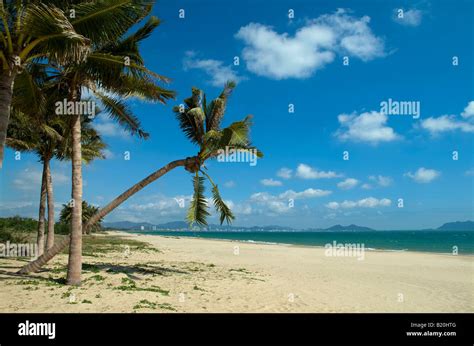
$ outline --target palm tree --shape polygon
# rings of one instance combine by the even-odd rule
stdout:
[[[200,225],[207,225],[206,219],[209,214],[207,210],[208,206],[204,197],[204,187],[203,180],[199,173],[203,174],[210,182],[213,187],[213,203],[220,216],[221,225],[225,220],[228,224],[235,218],[230,209],[221,198],[218,187],[204,170],[206,161],[215,158],[224,150],[238,150],[254,154],[258,157],[263,157],[262,153],[252,146],[249,137],[251,124],[249,115],[241,121],[235,122],[223,129],[220,128],[225,111],[228,98],[236,84],[230,81],[218,97],[207,105],[205,95],[199,89],[193,88],[191,97],[184,100],[184,107],[180,106],[174,108],[177,119],[183,132],[190,141],[198,146],[199,150],[194,156],[172,161],[134,185],[105,206],[88,221],[84,228],[86,233],[89,233],[91,225],[103,218],[126,200],[151,183],[177,167],[182,167],[194,175],[193,180],[194,195],[188,212],[187,219],[191,224],[196,223]],[[57,243],[37,259],[24,266],[18,273],[36,272],[51,259],[66,248],[70,241],[68,237],[61,242]]]
[[[95,215],[99,211],[98,207],[90,204],[85,201],[82,201],[82,222],[84,226],[94,214]],[[67,204],[63,204],[63,209],[61,210],[60,217],[59,221],[64,224],[70,224],[71,220],[72,212],[72,207]],[[92,223],[90,228],[91,232],[96,232],[102,230],[101,224],[104,219],[98,219],[93,225]]]
[[[1,64],[0,75],[0,168],[2,167],[5,143],[10,114],[15,77],[22,72],[24,68],[35,61],[47,59],[59,62],[68,61],[80,61],[88,49],[89,41],[83,36],[77,33],[63,10],[58,7],[61,1],[41,1],[28,0],[8,1],[0,0],[0,60]]]
[[[56,117],[50,118],[46,115],[55,115],[49,107],[47,112],[38,117],[38,110],[31,108],[27,114],[28,108],[22,111],[14,106],[20,101],[15,98],[6,144],[15,150],[35,153],[39,158],[43,166],[40,197],[37,241],[39,256],[43,253],[45,246],[45,211],[47,203],[48,217],[48,230],[46,244],[46,249],[50,249],[54,244],[54,201],[52,175],[49,162],[54,158],[61,160],[70,160],[71,154],[69,128],[63,119]],[[102,152],[105,146],[95,129],[91,127],[90,120],[84,117],[82,126],[83,130],[82,143],[83,161],[87,164],[96,158],[105,158]],[[16,93],[17,98],[20,93]]]
[[[75,10],[76,19],[70,21],[76,32],[91,40],[92,48],[82,62],[71,61],[59,64],[50,77],[58,84],[67,86],[68,92],[67,101],[76,104],[81,101],[82,94],[85,90],[101,103],[106,112],[132,133],[146,139],[149,135],[141,129],[140,123],[121,98],[135,96],[164,103],[168,99],[174,97],[174,92],[161,88],[157,83],[169,80],[147,69],[139,52],[139,43],[151,34],[160,22],[156,17],[152,17],[139,29],[133,34],[124,37],[125,33],[134,25],[139,22],[151,12],[152,7],[149,0],[104,0],[91,2],[71,3],[65,5],[65,11]],[[72,195],[73,205],[71,223],[71,239],[67,283],[73,285],[79,285],[82,261],[82,209],[81,124],[80,118],[84,114],[69,114],[72,137]]]
[[[120,4],[112,6],[113,2],[108,3],[106,7],[100,2],[91,6],[80,4],[74,7],[77,13],[83,13],[83,18],[94,22],[95,26],[83,25],[82,21],[73,21],[73,25],[78,32],[91,39],[94,48],[82,63],[63,64],[57,78],[68,85],[70,91],[68,99],[73,102],[81,101],[81,92],[86,89],[101,103],[109,115],[132,133],[142,138],[147,138],[149,134],[142,130],[139,121],[123,101],[110,95],[117,95],[121,97],[138,96],[154,101],[164,102],[168,99],[174,97],[174,93],[157,85],[159,81],[168,81],[168,79],[150,71],[145,66],[139,50],[139,43],[151,34],[154,29],[159,25],[159,20],[155,17],[151,17],[146,24],[134,33],[126,37],[122,37],[133,25],[139,22],[150,13],[151,9],[148,1],[124,1]],[[71,285],[80,285],[82,258],[82,186],[81,155],[81,129],[80,114],[74,114],[71,119],[72,137],[72,198],[74,202],[71,220],[71,243],[69,251],[69,258],[67,282]]]

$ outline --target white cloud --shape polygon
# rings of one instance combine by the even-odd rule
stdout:
[[[331,202],[326,204],[326,207],[333,210],[342,208],[342,209],[365,208],[387,207],[391,205],[391,200],[386,198],[379,199],[372,197],[367,198],[356,201],[352,201],[346,200],[342,202]]]
[[[470,101],[461,114],[462,117],[465,118],[470,118],[474,116],[474,101]]]
[[[42,176],[42,172],[38,169],[33,169],[27,168],[16,175],[16,177],[12,182],[14,187],[21,190],[28,191],[40,191],[41,185]],[[55,186],[67,184],[70,182],[70,177],[62,172],[52,170],[52,177],[53,185]]]
[[[427,169],[423,167],[420,167],[415,173],[409,172],[408,172],[404,175],[409,177],[418,183],[429,183],[439,177],[441,173],[438,171],[431,169]]]
[[[391,178],[387,176],[378,175],[376,176],[369,176],[369,179],[374,182],[380,186],[385,187],[390,186],[392,182],[392,178]]]
[[[318,189],[309,188],[305,190],[300,192],[296,192],[292,190],[289,190],[279,195],[280,198],[289,199],[300,199],[313,198],[326,196],[332,193],[331,191]]]
[[[147,220],[152,220],[158,217],[179,217],[184,216],[191,200],[193,196],[187,195],[179,195],[172,197],[160,195],[153,195],[140,198],[138,202],[123,205],[117,208],[115,212],[114,218],[118,220],[126,220],[133,221],[138,219],[142,221]]]
[[[202,70],[209,76],[210,80],[210,84],[216,87],[223,87],[227,81],[232,80],[236,82],[239,82],[243,80],[232,68],[231,65],[225,65],[222,61],[211,59],[200,59],[196,58],[196,53],[192,51],[187,51],[183,63],[185,70],[192,69],[197,69]]]
[[[120,125],[108,117],[99,115],[96,120],[93,124],[94,128],[103,136],[108,137],[119,137],[125,139],[131,139],[131,134],[123,129]]]
[[[255,193],[250,196],[250,202],[251,202],[265,209],[259,211],[262,213],[275,213],[280,214],[289,212],[293,208],[290,202],[289,204],[289,199],[297,200],[298,199],[308,199],[322,197],[331,194],[331,191],[326,190],[316,189],[309,188],[303,191],[297,192],[292,190],[288,190],[278,195],[273,195],[269,193],[265,192],[261,192]]]
[[[273,186],[271,187],[278,186],[282,186],[282,182],[277,180],[275,180],[271,178],[267,179],[263,179],[259,182],[263,185],[266,186]]]
[[[233,180],[231,180],[224,183],[224,185],[225,187],[230,188],[235,187],[236,184],[235,183]]]
[[[308,78],[316,71],[333,62],[337,53],[345,54],[359,58],[364,62],[384,55],[384,44],[382,39],[375,36],[369,26],[370,17],[366,16],[359,18],[351,16],[344,9],[340,9],[334,13],[323,15],[309,22],[301,28],[292,36],[287,33],[277,33],[272,27],[257,23],[251,23],[240,28],[235,37],[243,41],[245,45],[242,54],[250,71],[256,74],[274,79],[301,78]]]
[[[426,119],[421,122],[421,127],[429,132],[434,135],[439,134],[443,132],[447,132],[451,131],[460,130],[463,132],[474,132],[474,125],[470,123],[456,120],[455,115],[444,115],[437,118],[431,117]]]
[[[292,177],[292,173],[293,171],[291,169],[284,167],[280,169],[279,169],[276,175],[281,178],[286,179],[290,179]]]
[[[332,171],[320,171],[305,164],[299,164],[296,171],[296,176],[303,179],[311,179],[332,178],[336,178],[342,176]]]
[[[365,190],[372,189],[372,185],[368,184],[369,183],[365,183],[360,187],[363,189],[367,189]]]
[[[470,169],[465,172],[466,177],[467,176],[474,176],[474,168],[472,168]]]
[[[279,214],[289,212],[291,208],[288,201],[281,199],[277,196],[272,195],[266,192],[258,192],[250,196],[250,201],[260,206],[265,208],[267,210],[263,210],[263,212],[269,211],[270,212]]]
[[[348,190],[346,189],[351,189],[355,187],[359,184],[359,181],[356,179],[352,178],[348,178],[343,181],[338,183],[337,186],[341,189]]]
[[[372,144],[376,144],[380,142],[389,142],[397,140],[401,138],[391,127],[387,126],[388,115],[373,111],[371,112],[365,112],[359,115],[355,114],[340,114],[338,118],[341,128],[336,132],[336,136],[343,141],[348,140],[360,142],[368,142]]]
[[[421,24],[423,13],[421,10],[415,9],[406,10],[406,11],[402,9],[394,9],[394,14],[393,18],[395,22],[401,24],[401,25],[412,26],[417,26]],[[400,12],[400,10],[402,11],[404,12]]]

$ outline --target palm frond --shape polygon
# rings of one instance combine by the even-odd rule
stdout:
[[[23,17],[23,23],[20,34],[29,38],[28,42],[19,54],[22,61],[26,60],[30,53],[35,52],[40,52],[45,54],[51,59],[62,62],[78,61],[84,58],[89,49],[88,45],[89,41],[83,36],[77,33],[62,10],[50,4],[38,3],[30,3],[25,9]]]
[[[150,135],[142,129],[140,122],[137,117],[133,114],[131,110],[126,103],[122,101],[109,96],[97,91],[96,90],[95,94],[98,98],[102,104],[105,112],[114,120],[118,122],[124,129],[128,131],[133,135],[138,135],[138,137],[146,139]]]
[[[100,45],[115,41],[132,27],[136,22],[140,20],[145,13],[149,13],[151,1],[127,0],[102,0],[100,1],[84,1],[71,7],[75,10],[75,17],[71,22],[75,30],[82,35],[92,40],[96,45]]]
[[[180,106],[176,106],[172,108],[181,129],[187,138],[193,143],[200,145],[200,139],[198,136],[198,130],[195,122],[192,116],[188,114],[189,109],[182,110]]]
[[[247,116],[246,118],[241,121],[234,122],[229,126],[222,130],[221,147],[230,146],[239,146],[244,147],[250,144],[249,134],[251,125],[251,116]]]
[[[45,97],[41,90],[42,87],[40,75],[41,72],[37,69],[33,71],[26,69],[16,77],[14,87],[14,96],[12,103],[12,107],[21,111],[30,113],[34,112],[38,113],[38,117],[44,112],[45,102]]]
[[[208,131],[212,129],[218,130],[222,121],[225,111],[228,98],[231,94],[236,85],[236,83],[232,81],[228,81],[225,86],[219,97],[211,102],[209,109],[207,113],[206,126],[206,130]]]
[[[225,221],[230,225],[235,218],[230,208],[227,205],[222,199],[217,185],[214,185],[212,190],[213,196],[213,202],[216,209],[216,211],[220,213],[220,224],[222,225],[225,219]]]
[[[193,178],[193,182],[194,192],[193,197],[191,201],[187,216],[187,221],[191,227],[194,223],[200,226],[207,226],[207,222],[206,218],[211,214],[208,211],[208,206],[206,198],[204,196],[204,177],[200,177],[196,171],[196,174]]]
[[[136,76],[127,75],[123,75],[120,79],[120,85],[114,87],[112,91],[124,97],[134,97],[143,100],[147,101],[164,103],[168,100],[174,98],[176,94],[175,92],[164,88],[159,86],[153,81],[145,76],[138,79]]]

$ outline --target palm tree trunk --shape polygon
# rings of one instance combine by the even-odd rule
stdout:
[[[47,177],[46,181],[47,197],[48,219],[48,231],[47,236],[46,249],[49,250],[54,244],[54,229],[55,225],[54,214],[54,200],[53,189],[52,176],[50,166],[50,160],[48,159],[46,164],[47,166]]]
[[[39,209],[38,224],[37,240],[38,254],[36,255],[40,256],[43,254],[45,245],[44,232],[45,234],[45,219],[46,197],[47,191],[46,189],[47,171],[45,162],[43,162],[43,169],[41,185]]]
[[[6,70],[0,74],[0,170],[2,167],[3,163],[5,143],[7,134],[7,130],[10,116],[10,112],[11,106],[15,73],[9,70]]]
[[[67,276],[67,285],[81,285],[82,257],[82,163],[81,140],[81,118],[80,114],[78,114],[74,116],[72,126],[72,199],[73,203],[71,217],[71,224],[70,245]]]
[[[87,233],[91,225],[92,225],[100,219],[104,217],[130,197],[141,190],[145,187],[170,171],[177,167],[186,165],[196,161],[195,157],[185,159],[177,160],[169,163],[137,183],[120,195],[90,218],[84,228]],[[55,256],[66,248],[69,244],[71,237],[66,237],[61,242],[57,243],[50,249],[45,252],[44,255],[24,266],[18,273],[20,274],[24,274],[37,271]]]

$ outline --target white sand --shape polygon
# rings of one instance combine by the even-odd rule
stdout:
[[[114,232],[121,235],[150,243],[161,252],[132,252],[127,259],[120,253],[107,254],[96,257],[85,257],[84,262],[90,264],[98,264],[101,269],[98,273],[85,272],[83,285],[79,288],[20,283],[18,279],[9,274],[20,266],[22,262],[0,259],[0,312],[166,312],[170,311],[189,312],[474,312],[474,256],[459,256],[411,252],[382,252],[366,251],[364,261],[353,257],[326,257],[323,248],[260,244],[189,238],[181,238],[131,234]],[[169,292],[167,296],[156,292],[116,289],[126,277],[135,281],[137,287],[158,287]],[[58,256],[48,268],[53,268],[66,263],[66,255]],[[71,292],[75,295],[77,304],[70,304],[68,296]],[[51,272],[43,272],[33,276],[47,277]],[[112,265],[119,273],[105,272]],[[98,274],[105,280],[87,279]],[[64,277],[63,271],[53,277]],[[143,269],[138,272],[134,266],[138,266]],[[151,303],[140,303],[141,299]],[[85,299],[93,304],[83,303]]]

